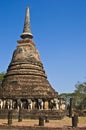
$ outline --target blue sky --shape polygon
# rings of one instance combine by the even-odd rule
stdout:
[[[31,27],[32,32],[34,36],[33,40],[36,44],[36,47],[39,51],[42,63],[43,63],[48,79],[54,89],[60,93],[69,92],[73,92],[75,89],[75,85],[78,81],[82,82],[86,81],[86,0],[2,0],[4,1],[0,1],[0,72],[6,71],[11,60],[13,52],[17,45],[17,40],[19,40],[23,29],[25,13],[26,7],[29,6],[30,7]]]

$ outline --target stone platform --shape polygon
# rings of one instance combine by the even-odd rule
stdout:
[[[23,109],[22,111],[21,109],[22,118],[25,119],[38,119],[41,114],[44,118],[45,118],[47,115],[49,119],[63,119],[66,115],[66,111],[52,110],[31,110]],[[0,119],[7,119],[8,114],[8,110],[6,109],[2,109],[4,110],[0,110]],[[19,112],[16,108],[15,110],[12,110],[13,116],[12,115],[13,119],[18,119]]]

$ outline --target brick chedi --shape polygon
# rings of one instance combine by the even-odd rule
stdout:
[[[7,72],[2,83],[2,97],[8,99],[33,99],[31,100],[40,98],[46,100],[51,99],[59,97],[58,96],[57,92],[52,88],[47,78],[45,71],[43,67],[43,65],[40,59],[39,53],[35,46],[35,44],[32,40],[33,36],[31,32],[30,25],[30,21],[29,8],[26,9],[26,14],[25,19],[23,33],[22,32],[21,37],[22,39],[17,41],[18,43],[18,44],[15,50],[14,50],[11,62],[8,67]]]
[[[47,78],[42,62],[41,62],[38,50],[36,48],[35,44],[32,39],[33,37],[30,27],[30,21],[29,8],[26,9],[26,14],[25,19],[23,32],[20,36],[21,38],[22,39],[17,41],[18,43],[17,47],[16,48],[13,53],[12,59],[9,65],[6,73],[0,87],[0,118],[7,118],[9,108],[10,109],[12,109],[13,115],[14,118],[19,117],[19,112],[23,113],[22,114],[22,117],[25,118],[37,119],[40,115],[43,115],[45,118],[46,114],[50,119],[55,119],[59,118],[61,119],[64,115],[66,113],[58,110],[65,110],[65,105],[63,101],[63,104],[61,100],[58,96],[58,93],[52,87],[47,79]]]

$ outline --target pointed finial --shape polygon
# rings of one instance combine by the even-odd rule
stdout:
[[[29,8],[27,6],[26,10],[26,14],[24,24],[23,32],[20,37],[23,39],[28,38],[32,39],[33,37],[32,32],[31,34],[30,23],[30,17]]]

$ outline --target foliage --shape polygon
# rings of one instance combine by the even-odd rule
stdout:
[[[74,99],[75,107],[78,109],[86,109],[86,82],[84,83],[82,83],[78,82],[75,86],[75,91],[72,93],[64,93],[60,94],[60,97],[64,97],[66,100],[67,108],[69,108],[70,102],[70,98],[73,98]]]
[[[3,78],[5,74],[6,73],[2,72],[0,74],[0,82],[2,82]]]
[[[85,100],[86,98],[86,83],[79,83],[75,85],[75,89],[76,87],[74,94],[75,92],[75,97],[76,105],[79,109],[83,109],[86,108]]]

